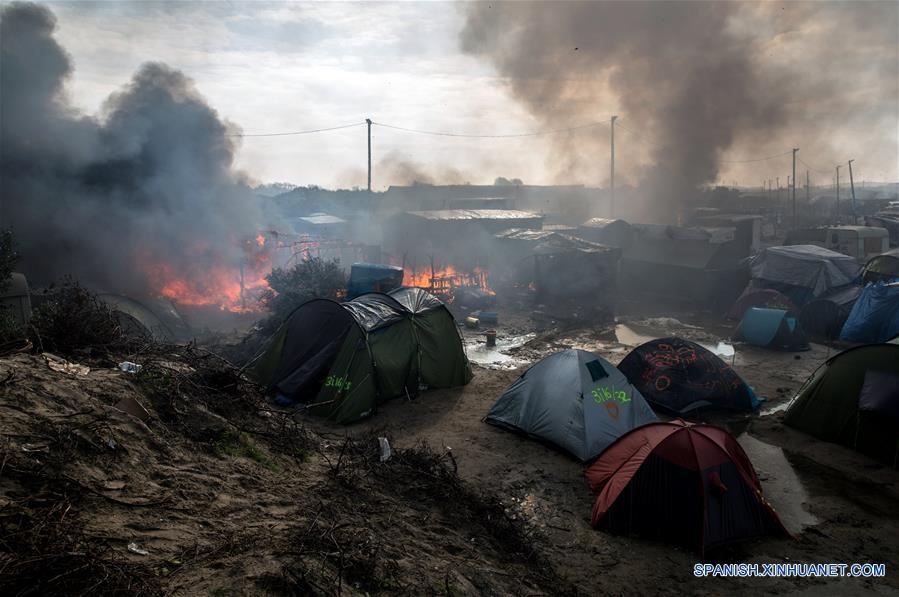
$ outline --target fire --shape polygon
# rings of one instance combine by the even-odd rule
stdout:
[[[420,287],[439,295],[451,298],[455,289],[461,287],[475,287],[488,294],[495,295],[494,291],[489,287],[488,272],[480,267],[475,267],[470,271],[462,271],[452,265],[448,265],[441,267],[431,267],[415,268],[405,265],[403,285]]]
[[[141,268],[146,274],[152,287],[159,296],[170,299],[177,304],[195,306],[209,306],[236,313],[257,311],[261,308],[258,298],[262,290],[269,289],[265,277],[271,270],[271,262],[266,247],[266,237],[261,234],[244,242],[244,257],[238,260],[222,258],[214,259],[202,245],[196,245],[185,251],[189,257],[192,253],[196,257],[184,271],[168,263],[155,261],[152,256],[146,255],[141,259]]]

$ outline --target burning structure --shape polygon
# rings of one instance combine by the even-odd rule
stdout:
[[[23,259],[21,266],[34,284],[46,284],[71,274],[92,288],[142,297],[165,297],[181,304],[238,311],[248,308],[245,291],[265,286],[264,275],[270,268],[265,247],[256,241],[260,213],[242,174],[232,168],[239,128],[219,117],[184,74],[161,63],[144,63],[125,86],[105,100],[100,117],[85,116],[67,101],[66,86],[75,68],[69,55],[54,39],[55,18],[47,7],[28,4],[13,4],[3,7],[0,52],[0,192],[3,198],[3,225],[13,228]]]

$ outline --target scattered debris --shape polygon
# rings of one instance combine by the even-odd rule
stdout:
[[[70,362],[58,356],[48,353],[42,353],[50,369],[56,371],[73,375],[79,375],[83,376],[90,373],[90,367],[75,363]]]
[[[128,552],[134,553],[138,555],[145,556],[149,555],[149,551],[146,550],[139,547],[138,544],[132,541],[128,543],[127,548]]]
[[[142,369],[142,365],[138,364],[129,361],[125,361],[118,364],[118,367],[121,371],[129,373],[138,373]]]

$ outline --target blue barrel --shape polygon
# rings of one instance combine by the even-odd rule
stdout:
[[[356,297],[369,292],[387,292],[403,285],[404,270],[400,267],[382,264],[354,263],[351,267],[351,272],[347,289],[347,300],[351,300]]]

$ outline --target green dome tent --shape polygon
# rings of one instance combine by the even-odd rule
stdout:
[[[899,278],[899,248],[896,248],[879,255],[874,256],[868,260],[863,269],[862,278],[863,284],[880,281],[888,281]]]
[[[393,397],[416,395],[420,388],[448,388],[467,384],[472,376],[459,331],[451,314],[438,299],[418,288],[399,288],[387,294],[369,293],[343,303],[327,299],[314,299],[300,306],[287,318],[255,365],[256,376],[269,392],[276,395],[280,401],[305,403],[311,412],[340,423],[349,423],[371,415],[378,404]]]
[[[820,367],[802,387],[786,412],[785,424],[823,440],[844,445],[895,466],[899,455],[899,344],[871,344],[853,348],[833,356]]]
[[[582,461],[589,461],[618,438],[634,428],[658,420],[642,396],[616,367],[601,357],[587,351],[567,349],[548,356],[531,367],[508,388],[492,407],[485,420],[489,423],[503,428],[522,432],[531,437],[551,443],[567,451]]]

